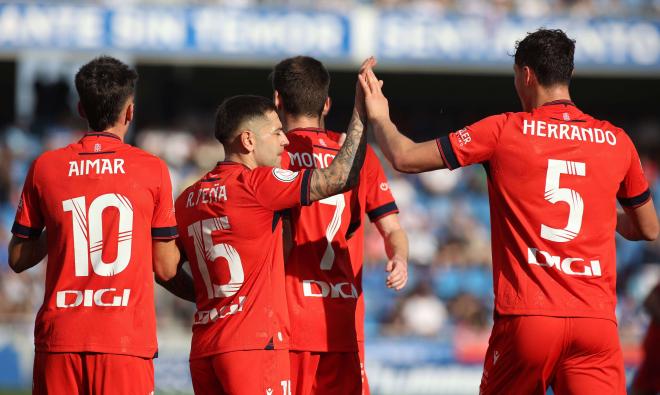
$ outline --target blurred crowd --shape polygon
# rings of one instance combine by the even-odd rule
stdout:
[[[472,15],[493,16],[511,14],[529,17],[536,17],[554,15],[569,16],[643,16],[656,15],[660,13],[660,0],[319,0],[160,0],[124,0],[121,4],[182,5],[202,5],[240,7],[265,6],[278,7],[291,7],[309,9],[349,10],[359,6],[372,6],[377,9],[388,10],[392,9],[417,11],[429,13],[464,13]],[[89,2],[82,0],[31,0],[35,2]],[[96,3],[111,6],[117,5],[115,0],[95,0]]]
[[[409,282],[405,290],[398,293],[385,288],[384,254],[382,240],[373,226],[369,225],[366,231],[364,288],[367,311],[365,327],[368,338],[387,337],[402,337],[440,339],[473,339],[480,344],[485,344],[492,321],[493,292],[491,270],[489,212],[485,171],[480,166],[475,166],[454,171],[442,170],[419,175],[406,175],[395,172],[383,160],[400,212],[400,218],[410,240]],[[23,181],[32,160],[44,150],[63,146],[81,137],[81,122],[66,118],[28,125],[14,124],[5,128],[0,136],[0,307],[0,323],[32,322],[43,297],[45,264],[40,265],[20,275],[13,274],[7,265],[7,245]],[[643,333],[648,319],[639,306],[641,301],[660,276],[660,243],[634,243],[618,240],[619,303],[618,308],[621,336],[625,344],[636,344]],[[211,136],[186,130],[146,129],[131,132],[131,140],[137,145],[163,158],[170,167],[175,195],[224,157],[222,148]],[[160,326],[189,330],[193,309],[190,303],[176,299],[158,287],[157,308]],[[643,154],[643,160],[649,180],[653,185],[656,207],[660,207],[660,176],[657,159]],[[646,126],[652,130],[650,147],[659,147],[660,118]],[[639,146],[640,137],[632,136]]]

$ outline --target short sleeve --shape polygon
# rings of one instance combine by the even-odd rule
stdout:
[[[12,232],[15,236],[23,238],[39,238],[45,225],[44,221],[44,217],[39,204],[39,197],[35,173],[36,171],[37,161],[35,161],[30,168],[26,177],[16,214],[15,221],[12,228]]]
[[[298,171],[293,171],[280,168],[268,167],[258,167],[250,172],[248,178],[248,182],[252,190],[257,201],[263,206],[274,211],[277,211],[301,205],[305,206],[310,204],[310,187],[311,177],[313,170],[309,169]]]
[[[447,167],[451,170],[464,166],[488,161],[492,156],[497,146],[501,130],[506,122],[507,116],[505,113],[485,118],[460,130],[436,139],[437,145],[443,160]]]
[[[392,194],[383,168],[377,156],[374,152],[372,148],[368,146],[365,159],[365,177],[361,177],[361,182],[366,182],[366,212],[371,222],[374,222],[383,217],[393,214],[398,213],[399,211]]]
[[[644,175],[640,159],[636,149],[630,140],[628,140],[630,148],[630,162],[620,186],[617,194],[617,198],[620,204],[625,207],[635,208],[647,202],[651,197],[649,185]]]
[[[165,163],[159,159],[160,175],[160,180],[157,198],[156,198],[151,227],[151,235],[153,239],[157,239],[166,240],[176,238],[178,234],[173,203],[171,181],[169,171]]]

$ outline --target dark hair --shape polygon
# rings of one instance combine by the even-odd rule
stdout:
[[[278,91],[283,103],[284,109],[287,113],[294,115],[321,116],[329,92],[330,76],[327,70],[321,62],[311,57],[303,56],[298,56],[283,60],[275,66],[270,76],[272,83],[273,89]]]
[[[75,85],[79,95],[80,101],[90,128],[95,131],[102,131],[114,125],[117,121],[120,113],[127,100],[134,95],[135,87],[138,76],[136,71],[117,59],[107,56],[102,56],[94,59],[80,68],[75,77]]]
[[[562,30],[539,29],[536,32],[530,33],[522,40],[516,43],[515,64],[520,67],[527,66],[534,71],[539,82],[543,86],[550,86],[559,84],[564,85],[569,85],[574,66],[574,60],[575,40],[570,39]]]
[[[251,95],[237,95],[224,100],[217,110],[215,120],[215,138],[224,145],[230,142],[235,135],[239,128],[244,122],[257,117],[262,117],[271,111],[275,112],[276,110],[272,100],[261,96]]]

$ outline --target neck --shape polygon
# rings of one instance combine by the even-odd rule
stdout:
[[[564,85],[556,85],[551,87],[543,87],[539,86],[534,97],[532,98],[531,103],[531,109],[535,109],[545,104],[546,103],[561,100],[566,100],[570,101],[571,99],[569,91],[568,86]]]
[[[242,164],[252,170],[258,166],[254,158],[251,154],[231,153],[227,153],[225,160]]]
[[[124,138],[127,133],[128,129],[127,126],[120,126],[116,125],[102,131],[103,133],[107,133],[112,134],[120,138],[121,141],[124,141]]]
[[[294,129],[303,128],[317,128],[324,129],[324,116],[317,117],[301,116],[296,116],[289,114],[284,113],[281,117],[285,131],[289,131]]]

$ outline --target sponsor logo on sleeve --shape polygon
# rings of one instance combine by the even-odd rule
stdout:
[[[389,188],[389,187],[388,183],[384,182],[383,181],[380,185],[380,189],[383,191],[387,191]]]
[[[277,179],[282,182],[286,182],[288,183],[293,181],[298,177],[299,173],[300,172],[296,172],[289,170],[278,168],[274,168],[272,171],[273,176]]]
[[[464,128],[456,132],[457,135],[459,146],[463,146],[470,142],[471,141],[471,137],[469,133],[466,128]]]

